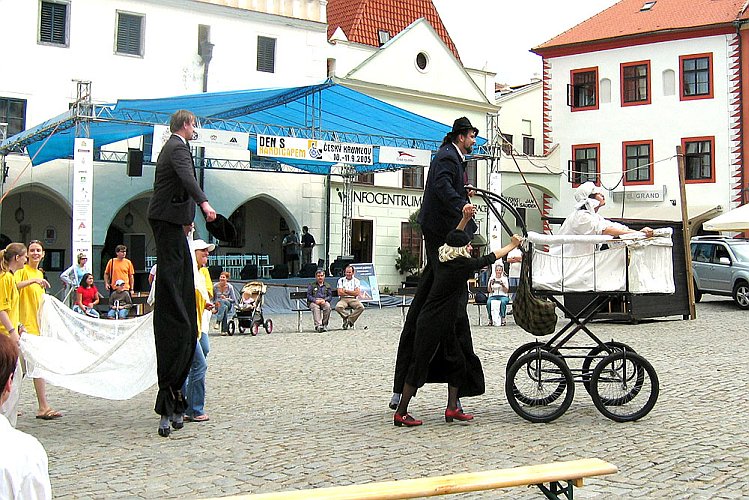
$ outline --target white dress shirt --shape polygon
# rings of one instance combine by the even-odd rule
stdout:
[[[40,442],[34,437],[13,428],[5,416],[0,415],[0,477],[0,498],[12,500],[46,500],[52,498],[51,487],[48,470],[48,458],[46,452]]]

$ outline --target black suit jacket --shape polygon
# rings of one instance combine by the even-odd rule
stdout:
[[[464,186],[465,182],[465,172],[462,160],[454,144],[448,143],[439,149],[430,165],[423,198],[418,220],[422,228],[436,236],[443,242],[450,231],[456,228],[462,217],[462,208],[469,200]],[[472,235],[478,229],[472,219],[466,226],[465,231]]]
[[[154,185],[154,192],[151,198],[148,210],[148,218],[165,221],[181,225],[187,225],[193,222],[195,215],[195,209],[196,205],[208,200],[195,178],[192,156],[189,148],[179,136],[173,134],[163,147],[159,155],[156,166]]]

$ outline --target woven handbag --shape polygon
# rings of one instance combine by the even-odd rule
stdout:
[[[513,301],[513,316],[515,323],[528,332],[537,336],[543,336],[552,334],[555,330],[557,321],[557,317],[555,309],[555,304],[550,301],[538,298],[533,295],[532,291],[529,267],[526,261],[531,257],[527,253],[525,258],[522,261],[520,279],[515,297]]]

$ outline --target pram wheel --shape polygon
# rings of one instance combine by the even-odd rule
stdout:
[[[594,368],[590,383],[590,395],[597,409],[606,417],[617,422],[635,421],[648,414],[654,406],[657,400],[659,392],[659,382],[655,371],[651,364],[643,357],[631,351],[618,351],[607,356]]]
[[[606,355],[616,352],[626,351],[634,353],[636,351],[631,347],[624,343],[615,341],[603,342],[612,351],[608,353],[603,346],[599,345],[592,348],[586,356],[582,364],[581,376],[583,384],[590,395],[590,381],[594,367],[596,366],[591,367],[596,361],[600,361],[606,357]]]
[[[273,323],[271,319],[267,319],[264,324],[264,328],[267,334],[271,334],[273,330]]]
[[[564,414],[571,404],[574,398],[574,383],[572,373],[562,358],[542,349],[537,349],[517,359],[509,368],[506,375],[505,388],[506,396],[510,405],[517,414],[529,421],[535,423],[544,423],[552,421]]]
[[[234,321],[229,321],[227,327],[227,333],[229,336],[233,336],[235,334],[236,330],[236,326]]]
[[[550,350],[545,343],[536,341],[534,342],[530,342],[522,345],[513,352],[508,359],[506,366],[506,374],[514,362],[522,356],[531,352],[535,352],[538,347],[545,350],[548,352],[553,352],[558,355],[558,352]]]
[[[251,330],[251,335],[256,337],[259,332],[259,328],[261,324],[260,322],[256,321],[252,323]]]

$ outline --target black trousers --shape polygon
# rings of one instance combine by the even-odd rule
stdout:
[[[157,362],[158,390],[154,411],[161,415],[170,415],[184,412],[186,403],[181,389],[189,372],[195,348],[198,333],[193,266],[188,243],[182,226],[161,220],[149,219],[156,245],[157,257],[157,273],[153,321]]]

